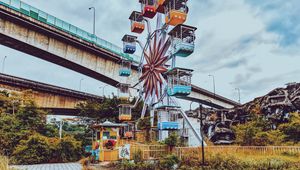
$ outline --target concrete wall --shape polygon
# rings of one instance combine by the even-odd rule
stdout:
[[[77,104],[85,101],[71,97],[56,94],[46,93],[47,92],[32,91],[32,99],[34,100],[38,107],[50,109],[62,109],[60,110],[69,109],[74,109]],[[0,84],[0,90],[7,90],[8,92],[12,92],[21,93],[29,89],[27,89]]]

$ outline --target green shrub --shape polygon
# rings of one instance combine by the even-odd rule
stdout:
[[[177,156],[173,155],[169,155],[167,156],[163,159],[159,161],[159,165],[160,169],[165,170],[170,170],[174,169],[175,165],[179,163],[179,160]]]
[[[82,146],[81,147],[81,142],[75,140],[73,137],[68,136],[63,138],[62,138],[60,142],[58,144],[56,150],[57,155],[59,156],[58,160],[61,162],[71,162],[80,160],[84,152]]]
[[[28,138],[28,140],[22,140],[15,150],[13,154],[13,160],[12,158],[13,163],[18,164],[38,164],[38,163],[71,162],[80,160],[83,154],[83,150],[81,146],[81,142],[76,141],[73,137],[66,137],[61,139],[55,138],[48,138],[37,133],[36,133]]]
[[[119,169],[126,170],[138,170],[136,168],[136,164],[134,162],[127,160],[123,160],[119,166]]]
[[[137,151],[133,153],[133,159],[135,163],[142,162],[143,158],[142,157],[142,152],[140,149],[138,150]]]
[[[13,154],[13,163],[20,164],[35,164],[48,162],[51,154],[50,147],[47,137],[45,137],[37,133],[35,133],[26,140],[21,140],[19,146],[18,144]]]

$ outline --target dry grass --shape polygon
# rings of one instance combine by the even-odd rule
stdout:
[[[0,170],[9,170],[10,169],[8,165],[9,161],[7,157],[1,156],[0,157]]]

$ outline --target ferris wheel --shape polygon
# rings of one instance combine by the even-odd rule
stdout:
[[[137,103],[140,99],[145,103],[140,117],[144,117],[147,110],[150,112],[152,118],[156,112],[158,122],[157,129],[160,133],[160,139],[165,139],[164,131],[168,133],[170,131],[179,130],[178,115],[180,114],[186,119],[199,141],[203,138],[197,133],[185,114],[176,101],[176,97],[188,96],[191,92],[191,79],[193,70],[185,68],[180,68],[176,66],[176,57],[187,57],[193,53],[195,46],[194,44],[196,27],[184,25],[188,15],[188,11],[187,0],[139,0],[141,7],[141,11],[133,11],[129,18],[131,25],[131,32],[137,35],[130,35],[126,34],[122,39],[123,43],[123,53],[134,54],[137,49],[138,44],[141,48],[142,52],[140,60],[138,64],[138,74],[139,78],[134,87],[137,88],[139,93]],[[132,61],[122,58],[119,72],[119,76],[126,77],[131,76],[131,69]],[[126,104],[121,104],[119,112],[119,119],[122,121],[127,121],[131,119],[131,108],[136,107]],[[119,89],[119,94],[123,94],[123,96],[128,96],[130,85],[120,84]],[[147,39],[145,43],[138,40],[138,35],[146,32]],[[156,15],[156,26],[152,32],[151,21]],[[126,101],[126,97],[123,99]]]

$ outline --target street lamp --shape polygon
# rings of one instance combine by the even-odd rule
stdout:
[[[212,77],[213,83],[213,88],[214,96],[215,98],[215,93],[216,95],[215,90],[215,79],[214,75],[211,75],[211,74],[207,76]]]
[[[79,91],[81,91],[81,88],[82,82],[84,79],[85,78],[81,78],[79,84]]]
[[[93,33],[95,36],[95,17],[96,19],[95,11],[95,7],[90,7],[89,10],[92,10],[93,8]]]
[[[6,61],[7,56],[4,56],[2,63],[2,73],[4,73],[5,63],[5,59]]]
[[[105,85],[98,88],[101,89],[102,87],[102,96],[104,96],[104,90],[106,86],[107,86],[109,85]]]
[[[238,101],[241,105],[240,91],[240,88],[235,88],[236,91],[237,89],[238,95]]]

